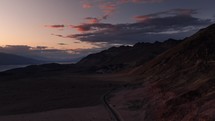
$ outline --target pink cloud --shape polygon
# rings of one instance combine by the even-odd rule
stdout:
[[[100,5],[100,9],[102,9],[105,14],[108,14],[114,12],[116,10],[117,4],[112,2],[108,2],[106,3],[102,3],[104,4]]]
[[[94,6],[92,4],[88,3],[84,3],[82,6],[83,8],[88,9],[92,8]]]
[[[115,12],[118,6],[116,3],[112,2],[103,2],[99,7],[104,13],[104,15],[100,18],[102,19],[106,19],[110,16],[111,16],[113,12]]]
[[[71,25],[69,26],[74,29],[75,29],[80,32],[82,33],[87,32],[92,32],[101,31],[112,28],[113,30],[115,28],[114,25],[110,24],[100,23],[93,23],[89,24],[83,23],[85,24],[75,25],[77,26]]]
[[[91,29],[89,27],[85,26],[85,24],[81,25],[79,25],[73,26],[75,25],[70,25],[70,28],[76,29],[77,31],[82,32],[89,31]]]
[[[165,0],[117,0],[117,2],[122,4],[127,3],[155,3],[162,2]]]
[[[91,23],[91,24],[100,22],[101,19],[91,17],[88,17],[84,19],[87,20],[87,23]]]
[[[133,18],[137,21],[142,21],[140,22],[146,21],[150,19],[150,16],[144,15],[146,16],[136,16]]]
[[[112,0],[111,2],[106,0],[85,0],[82,7],[88,9],[93,7],[93,5],[97,6],[99,8],[103,11],[104,15],[101,17],[99,17],[99,21],[96,21],[96,19],[92,19],[87,22],[92,23],[98,22],[104,19],[106,19],[114,13],[120,5],[129,3],[133,3],[137,4],[142,3],[157,3],[165,1],[166,0]]]
[[[136,21],[143,22],[147,20],[149,20],[155,18],[161,18],[169,16],[190,16],[197,13],[198,12],[194,9],[172,9],[170,10],[161,12],[145,15],[139,16],[135,16],[134,18]]]

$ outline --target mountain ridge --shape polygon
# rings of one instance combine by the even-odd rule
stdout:
[[[77,64],[78,65],[85,66],[89,66],[94,67],[92,68],[98,72],[100,72],[99,71],[104,73],[109,72],[113,72],[122,70],[128,68],[132,68],[140,65],[147,62],[163,52],[167,50],[181,42],[181,40],[167,39],[169,40],[167,40],[163,42],[145,43],[136,43],[136,44],[132,46],[128,46],[112,47],[106,50],[99,52],[100,53],[91,54],[80,60]]]
[[[37,60],[22,56],[12,54],[6,53],[4,53],[0,52],[0,65],[18,65],[33,64],[38,64],[42,62],[38,60]]]

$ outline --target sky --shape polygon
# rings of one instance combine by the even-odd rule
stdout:
[[[215,15],[214,0],[0,0],[0,14],[1,18],[0,23],[0,52],[11,53],[39,59],[57,61],[70,60],[82,57],[91,53],[97,52],[112,46],[127,45],[131,45],[140,42],[146,42],[163,41],[168,38],[181,39],[191,35],[200,29],[214,23]]]

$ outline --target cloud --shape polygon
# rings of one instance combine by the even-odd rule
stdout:
[[[27,51],[31,49],[31,47],[26,45],[6,45],[6,46],[1,48],[1,53],[3,51],[8,52],[6,51],[11,52],[15,52],[22,53]]]
[[[67,27],[64,25],[45,25],[45,27],[49,28],[60,29]]]
[[[51,34],[51,35],[64,38],[64,36],[59,34]]]
[[[105,23],[95,23],[93,24],[83,24],[75,26],[70,26],[73,28],[79,31],[80,32],[87,32],[92,31],[90,32],[95,31],[101,31],[105,29],[110,29],[114,27],[114,25]]]
[[[111,14],[111,12],[108,13],[110,14],[107,14],[101,17],[95,18],[97,17],[87,17],[85,18],[86,22],[84,23],[90,24],[99,23],[103,20],[107,19]]]
[[[141,41],[153,41],[157,40],[159,41],[162,39],[168,39],[169,37],[180,38],[188,36],[202,27],[204,27],[212,23],[210,19],[202,19],[195,17],[192,15],[197,14],[197,10],[189,9],[173,9],[171,10],[165,11],[146,15],[136,16],[133,18],[137,21],[133,23],[123,24],[119,24],[99,23],[83,24],[71,27],[78,30],[81,33],[77,34],[73,34],[64,36],[60,35],[67,38],[73,38],[77,39],[81,41],[94,42],[98,42],[119,43],[128,43],[126,44],[135,43]]]
[[[67,49],[63,50],[50,48],[46,46],[39,46],[33,47],[26,45],[7,45],[3,47],[0,46],[0,52],[7,53],[9,53],[19,55],[36,59],[41,60],[55,62],[62,61],[66,61],[71,60],[85,56],[86,56],[87,53],[96,52],[94,51],[99,50],[99,48],[87,49]],[[65,44],[63,43],[58,43],[61,44]]]
[[[88,9],[92,8],[94,6],[92,4],[88,3],[84,3],[82,6],[83,8]]]
[[[63,46],[68,44],[65,43],[58,43],[58,45],[62,45]]]
[[[36,46],[36,49],[40,50],[44,50],[48,48],[47,46]],[[32,48],[31,46],[30,48]]]
[[[94,6],[95,6],[102,10],[104,14],[103,16],[97,18],[100,20],[100,21],[106,19],[112,15],[116,10],[117,12],[118,7],[123,4],[134,3],[134,4],[138,4],[142,3],[140,4],[151,3],[159,3],[164,1],[166,0],[84,0],[86,1],[81,1],[83,2],[82,7],[88,9],[93,7]]]
[[[91,17],[88,17],[84,19],[87,20],[87,23],[98,23],[102,20],[100,19]]]
[[[158,18],[162,18],[170,16],[190,16],[194,14],[197,14],[197,10],[193,9],[173,9],[171,10],[165,11],[151,14],[139,16],[135,16],[134,19],[137,21],[145,21],[149,19]]]
[[[157,3],[162,2],[165,0],[118,0],[119,3]]]
[[[114,13],[120,5],[128,3],[156,3],[166,1],[164,0],[81,0],[82,2],[82,7],[86,9],[93,8],[91,7],[96,6],[103,11],[104,14],[102,16],[98,17],[87,17],[85,18],[86,22],[86,24],[92,24],[101,22],[101,21],[106,19]],[[72,27],[73,29],[73,25],[56,24],[52,25],[45,25],[45,27],[50,28],[58,29],[62,29],[68,27]]]
[[[102,11],[104,12],[105,16],[109,16],[110,15],[114,12],[115,12],[117,7],[117,3],[113,2],[104,2],[99,6]]]

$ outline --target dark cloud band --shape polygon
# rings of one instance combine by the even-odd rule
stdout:
[[[83,24],[75,26],[72,26],[72,28],[76,29],[81,33],[77,34],[73,34],[65,36],[61,35],[59,37],[73,38],[77,39],[81,41],[96,42],[121,43],[126,43],[128,44],[143,41],[153,41],[157,40],[161,41],[161,39],[166,39],[170,37],[178,38],[183,37],[185,37],[201,28],[211,24],[211,20],[209,19],[203,19],[191,16],[197,13],[197,10],[189,9],[172,9],[172,10],[155,13],[146,15],[138,16],[135,17],[136,22],[132,23],[124,24],[119,24],[99,23]]]

